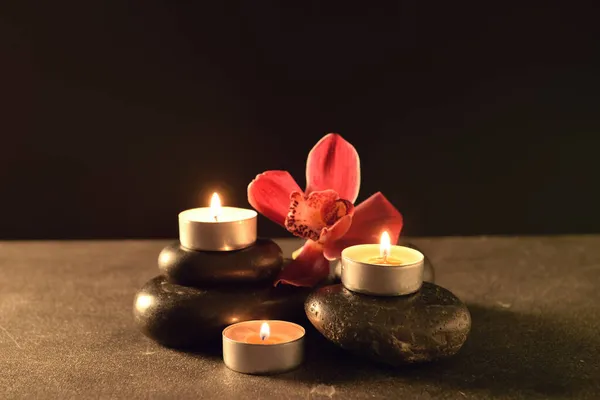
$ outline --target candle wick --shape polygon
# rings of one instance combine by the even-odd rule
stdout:
[[[218,222],[218,216],[216,215],[214,215],[214,218],[215,222]]]
[[[385,252],[384,250],[383,254],[382,259],[383,257],[383,263],[386,264],[387,262],[388,255],[386,250]]]

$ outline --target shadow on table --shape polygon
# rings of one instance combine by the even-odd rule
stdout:
[[[440,389],[471,390],[482,390],[495,394],[506,394],[547,397],[590,394],[600,389],[600,383],[591,378],[595,373],[600,340],[576,325],[557,322],[546,316],[515,313],[504,309],[488,308],[477,305],[469,305],[473,322],[472,331],[468,340],[458,355],[451,359],[433,363],[394,369],[377,365],[349,354],[335,347],[312,330],[308,332],[309,350],[304,368],[281,376],[281,379],[292,379],[318,383],[337,384],[350,381],[357,382],[377,382],[383,377],[401,379],[404,383],[418,382],[436,386]]]

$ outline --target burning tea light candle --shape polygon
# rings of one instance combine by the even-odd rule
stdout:
[[[275,336],[271,336],[270,331],[270,326],[267,322],[263,322],[261,326],[260,331],[258,335],[252,333],[247,336],[245,340],[247,343],[254,344],[272,344],[281,343],[282,339]]]
[[[341,254],[341,261],[342,265],[341,276],[342,284],[348,289],[352,291],[366,294],[382,296],[395,296],[411,294],[419,290],[423,281],[424,255],[415,249],[390,244],[390,238],[388,232],[383,232],[380,244],[367,244],[352,246],[343,250]]]
[[[223,334],[223,358],[227,367],[235,371],[248,374],[271,374],[285,372],[297,367],[304,361],[304,341],[305,329],[299,325],[290,322],[273,320],[269,321],[254,320],[237,323],[224,329]]]
[[[256,241],[257,231],[256,224],[257,214],[255,210],[231,207],[222,207],[219,195],[215,192],[211,198],[210,207],[195,208],[184,211],[179,214],[179,233],[181,245],[192,250],[203,251],[228,251],[242,249],[251,245]]]
[[[391,250],[391,246],[389,234],[385,230],[381,236],[381,240],[379,248],[380,253],[378,257],[372,257],[367,260],[369,264],[388,265],[398,265],[403,264],[401,260],[390,255]]]

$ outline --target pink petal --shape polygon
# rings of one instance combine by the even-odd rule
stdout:
[[[338,240],[344,236],[348,231],[352,225],[353,217],[352,215],[346,215],[338,220],[332,227],[328,228],[322,228],[320,239],[320,243],[325,244],[325,248],[327,248],[327,243],[332,243]],[[329,260],[332,260],[336,258],[328,258],[324,252],[325,257]]]
[[[308,155],[306,173],[307,186],[306,193],[310,194],[311,192],[332,189],[338,193],[340,197],[354,203],[358,195],[360,184],[360,162],[358,154],[355,148],[338,134],[330,133],[322,138],[313,148]]]
[[[309,240],[304,245],[301,252],[296,259],[292,261],[283,269],[275,283],[275,286],[281,283],[295,286],[310,287],[314,286],[329,275],[330,267],[330,263],[323,257],[322,250],[322,245]]]
[[[299,186],[287,171],[268,171],[258,175],[248,186],[248,200],[252,207],[268,218],[277,223],[283,225],[289,208],[291,192],[300,191]]]
[[[392,243],[397,243],[403,224],[403,218],[399,211],[385,198],[381,192],[378,192],[357,206],[354,213],[351,227],[343,237],[337,240],[325,242],[324,254],[327,259],[334,259],[339,258],[342,250],[347,247],[358,244],[369,243],[379,243],[381,234],[384,230],[388,232]]]
[[[288,214],[285,220],[285,225],[286,229],[296,236],[315,241],[321,241],[321,235],[324,229],[331,228],[343,217],[347,215],[352,215],[354,207],[348,200],[340,199],[337,193],[332,190],[326,190],[324,191],[314,192],[307,196],[299,192],[293,192],[290,197],[291,201]]]

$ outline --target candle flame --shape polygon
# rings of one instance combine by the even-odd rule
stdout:
[[[391,249],[391,240],[389,235],[387,231],[384,231],[381,236],[380,243],[380,255],[384,260],[385,261],[388,257],[390,253]]]
[[[260,337],[262,341],[267,340],[270,336],[270,328],[268,323],[266,322],[265,322],[261,325],[260,332]]]
[[[222,211],[221,205],[221,201],[219,196],[216,192],[212,195],[210,204],[211,214],[214,218],[216,222],[221,214],[221,209]]]

